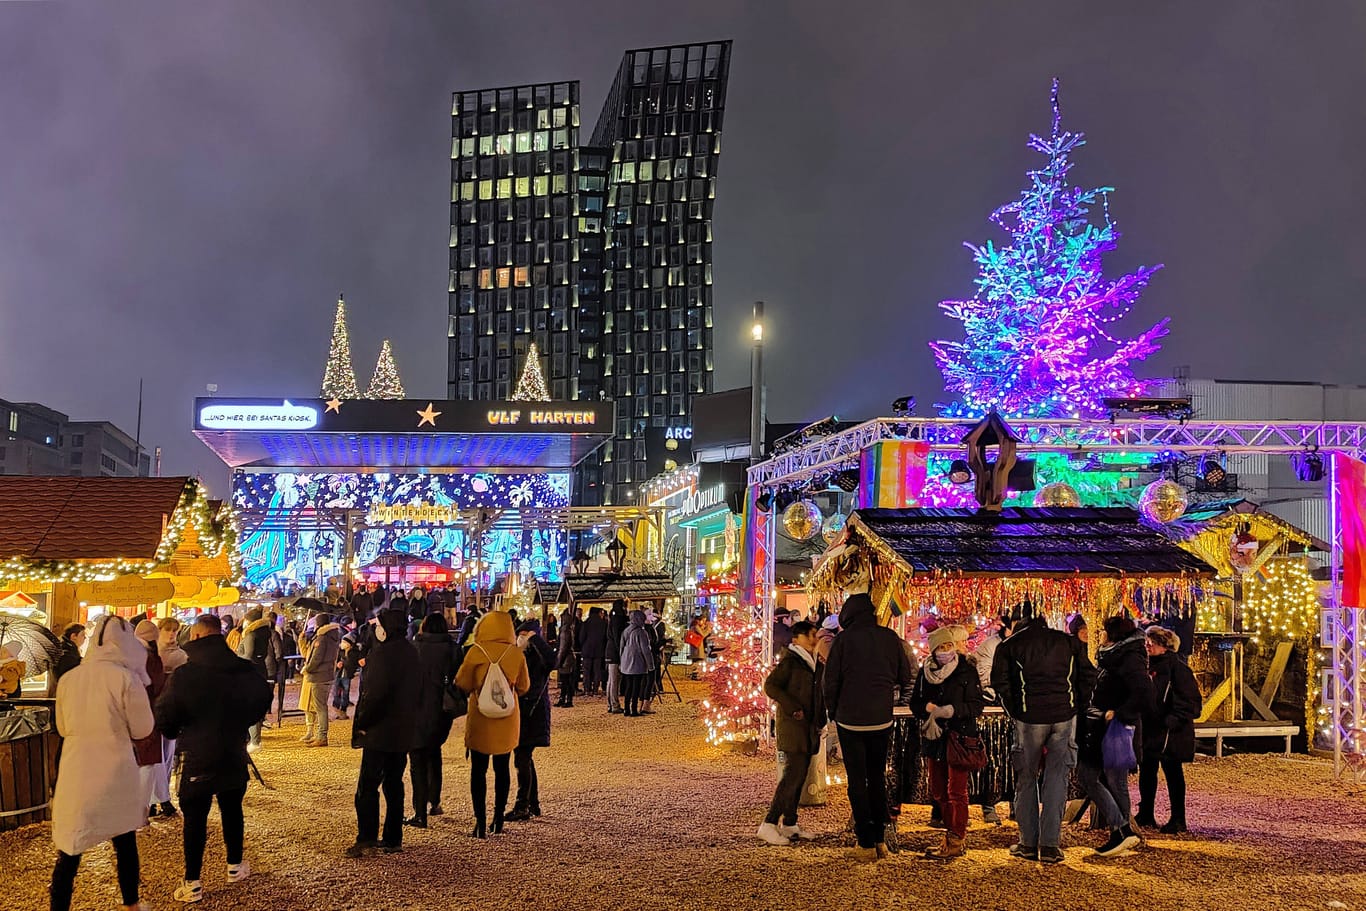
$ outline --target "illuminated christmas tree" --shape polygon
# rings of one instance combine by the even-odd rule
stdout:
[[[390,341],[384,339],[376,367],[365,396],[369,399],[404,399],[405,393],[393,356]]]
[[[1134,338],[1115,338],[1107,327],[1130,312],[1154,272],[1162,266],[1142,267],[1111,281],[1103,276],[1103,255],[1116,248],[1120,234],[1109,217],[1108,196],[1113,187],[1086,189],[1069,186],[1070,154],[1084,144],[1083,134],[1061,131],[1057,79],[1052,85],[1052,132],[1047,138],[1031,134],[1029,146],[1047,157],[1044,167],[1028,172],[1030,182],[1018,199],[993,211],[990,220],[1010,235],[1005,246],[967,244],[980,270],[973,299],[944,301],[938,306],[962,324],[967,338],[961,342],[939,340],[931,344],[948,391],[959,394],[961,401],[940,407],[947,416],[981,416],[993,407],[1006,416],[1065,417],[1106,415],[1103,398],[1142,395],[1145,383],[1136,379],[1129,365],[1157,351],[1157,340],[1166,334],[1166,318]],[[1092,223],[1091,211],[1098,203],[1102,213],[1099,224]]]
[[[334,326],[321,391],[321,398],[346,400],[359,398],[359,392],[350,354],[348,330],[346,320],[344,296],[339,296],[334,322]]]
[[[715,744],[739,740],[752,740],[758,737],[761,725],[768,723],[770,701],[763,691],[763,684],[768,671],[762,659],[763,645],[763,627],[751,609],[736,603],[723,609],[718,615],[713,636],[725,644],[707,678],[711,696],[701,704],[709,742]]]
[[[509,400],[514,401],[550,401],[551,397],[542,372],[539,353],[536,345],[533,341],[528,349],[523,371],[516,388]]]

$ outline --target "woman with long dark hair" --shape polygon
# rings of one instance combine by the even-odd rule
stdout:
[[[1147,629],[1145,634],[1150,674],[1154,682],[1155,702],[1151,711],[1144,714],[1143,747],[1139,776],[1140,803],[1135,823],[1142,827],[1157,828],[1154,809],[1160,767],[1166,779],[1170,805],[1170,820],[1160,828],[1163,834],[1178,834],[1186,832],[1186,786],[1183,765],[1194,760],[1195,746],[1194,721],[1201,709],[1201,697],[1193,673],[1179,653],[1181,639],[1174,631],[1155,626]]]
[[[444,694],[455,673],[456,663],[456,649],[443,614],[428,614],[423,619],[414,641],[419,661],[417,671],[421,681],[416,712],[416,745],[409,753],[411,769],[414,814],[404,824],[419,828],[426,828],[428,814],[441,815],[442,767],[442,748],[449,735],[453,719],[443,708]]]
[[[535,748],[550,746],[551,707],[548,692],[550,675],[554,667],[556,654],[540,634],[540,622],[532,619],[523,622],[518,628],[517,641],[526,658],[530,683],[527,693],[519,699],[520,725],[519,740],[513,759],[517,774],[517,789],[513,810],[505,817],[507,821],[519,821],[541,816],[537,771],[534,762]]]

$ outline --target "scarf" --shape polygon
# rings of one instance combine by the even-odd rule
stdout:
[[[788,647],[790,651],[796,654],[803,659],[814,673],[816,669],[816,660],[812,655],[799,645],[793,644]]]
[[[937,655],[932,655],[930,660],[923,665],[923,671],[928,681],[933,684],[938,685],[944,683],[957,667],[959,660],[959,654],[955,651],[950,659],[941,665]]]

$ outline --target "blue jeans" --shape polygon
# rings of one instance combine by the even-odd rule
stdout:
[[[334,684],[332,694],[332,707],[344,713],[350,706],[350,691],[352,675],[346,674],[339,669],[334,678]]]
[[[1051,724],[1032,724],[1015,721],[1015,742],[1012,748],[1012,760],[1017,779],[1015,801],[1015,811],[1020,833],[1019,843],[1025,847],[1056,848],[1060,845],[1062,819],[1065,808],[1069,773],[1076,764],[1075,719]],[[1043,783],[1040,796],[1039,779],[1041,760],[1043,764]]]
[[[1130,822],[1131,806],[1128,777],[1128,772],[1122,769],[1100,769],[1083,762],[1078,765],[1078,775],[1088,796],[1096,806],[1102,824],[1111,830],[1120,829]]]

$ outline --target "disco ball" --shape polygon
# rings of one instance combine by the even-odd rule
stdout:
[[[832,543],[845,529],[847,522],[847,517],[840,513],[834,513],[826,518],[822,526],[822,534],[826,543]]]
[[[1081,506],[1080,496],[1074,487],[1064,482],[1054,482],[1043,485],[1035,495],[1035,505],[1045,507],[1077,507]]]
[[[1144,490],[1139,499],[1139,511],[1151,521],[1164,524],[1174,521],[1184,513],[1188,505],[1187,491],[1174,481],[1164,479],[1149,484]]]
[[[801,500],[791,504],[783,513],[783,523],[786,533],[795,540],[809,540],[821,530],[822,516],[820,511],[816,504],[809,500]]]

